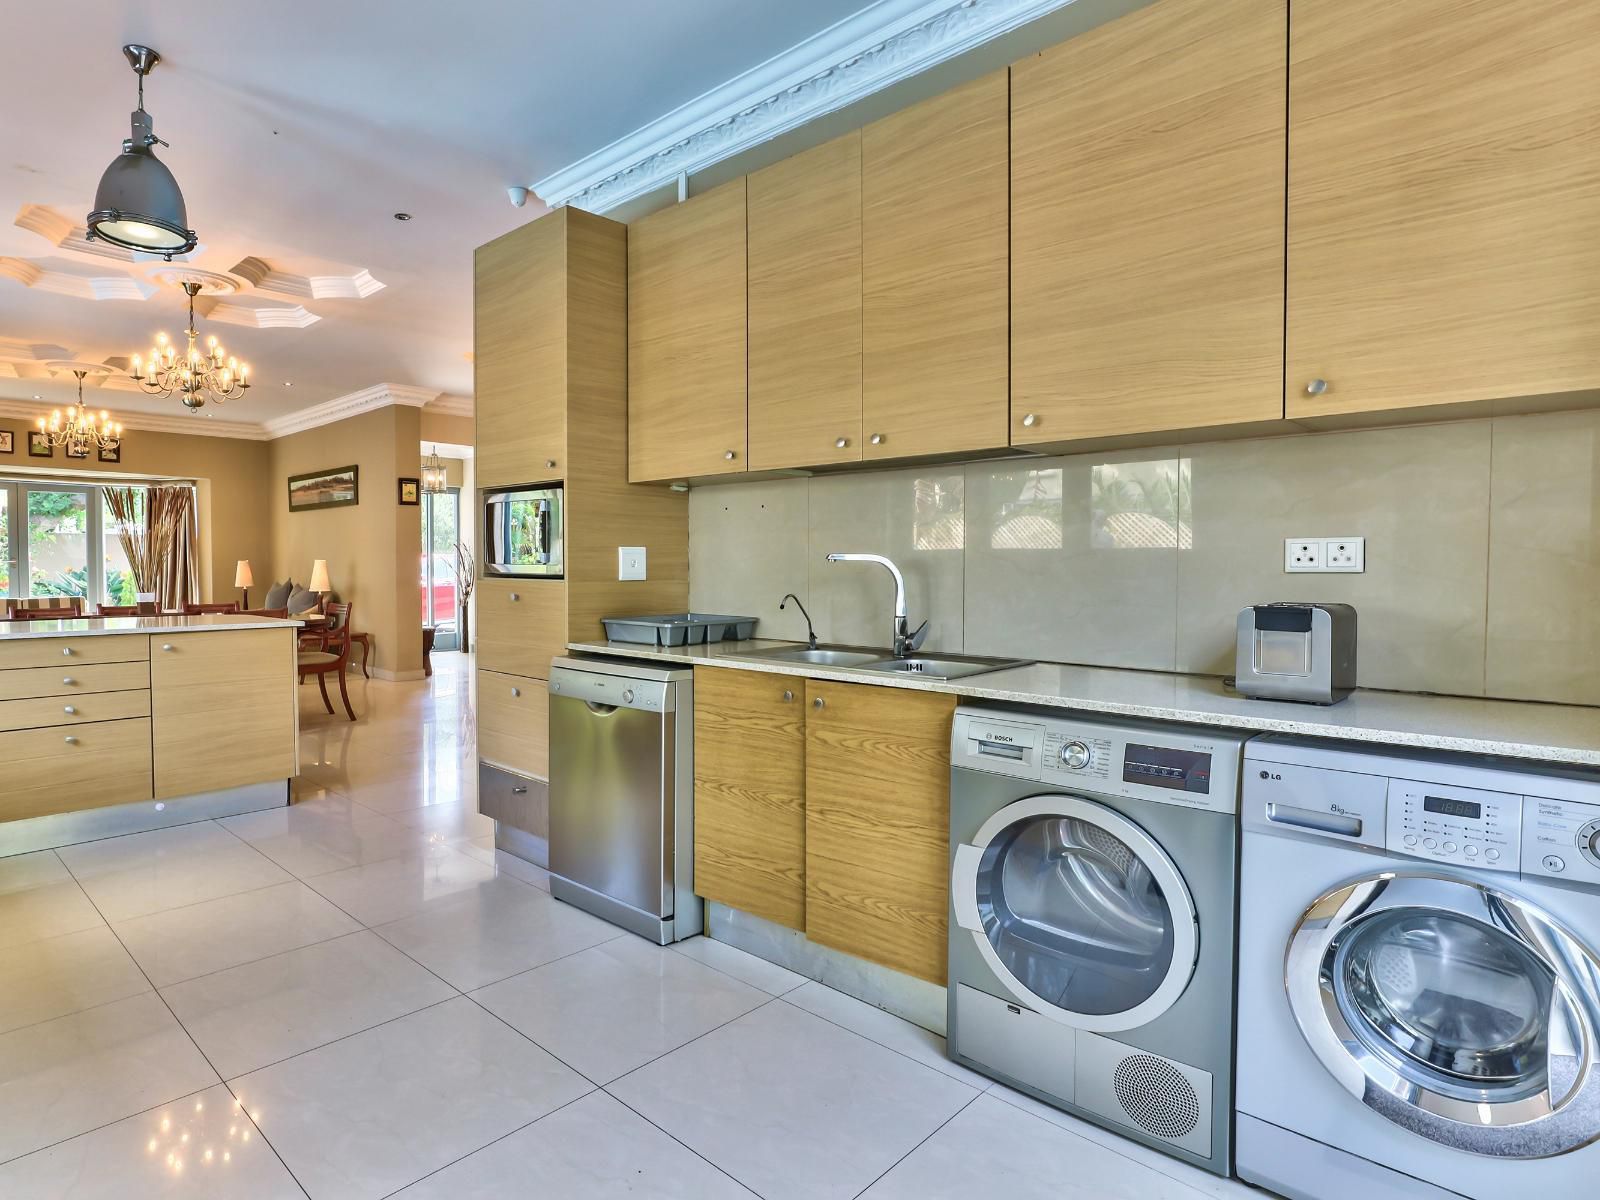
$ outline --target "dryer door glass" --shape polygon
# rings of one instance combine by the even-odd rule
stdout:
[[[1141,854],[1103,824],[1081,817],[1036,814],[1004,829],[985,849],[977,873],[977,902],[983,929],[1001,964],[1032,996],[1072,1013],[1098,1015],[1127,1012],[1150,999],[1171,972],[1175,941],[1173,909],[1157,876]]]

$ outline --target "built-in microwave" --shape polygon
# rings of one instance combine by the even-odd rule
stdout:
[[[563,543],[563,489],[560,483],[485,489],[482,494],[483,530],[483,575],[493,577],[523,577],[562,578],[564,574]]]

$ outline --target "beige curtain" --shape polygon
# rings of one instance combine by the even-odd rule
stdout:
[[[146,499],[146,537],[166,550],[158,571],[156,600],[162,609],[181,609],[186,603],[198,603],[200,599],[197,551],[197,527],[193,488],[185,486],[149,487]]]

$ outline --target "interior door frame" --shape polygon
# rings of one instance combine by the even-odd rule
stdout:
[[[424,572],[425,620],[437,627],[434,611],[434,594],[432,532],[436,494],[424,492],[422,498],[421,525],[426,538],[426,548],[423,553]],[[461,650],[461,624],[460,616],[463,606],[458,593],[455,627],[452,636],[454,644],[442,644],[436,639],[433,649],[437,651]],[[456,524],[456,542],[461,540],[462,515],[461,500],[463,490],[460,486],[449,485],[444,492],[453,496],[455,502]]]

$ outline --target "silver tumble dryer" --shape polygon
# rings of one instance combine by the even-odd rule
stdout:
[[[1132,1139],[1219,1174],[1230,1172],[1236,903],[1237,800],[1243,738],[1228,731],[1057,713],[962,706],[953,725],[948,1050],[953,1059]]]

